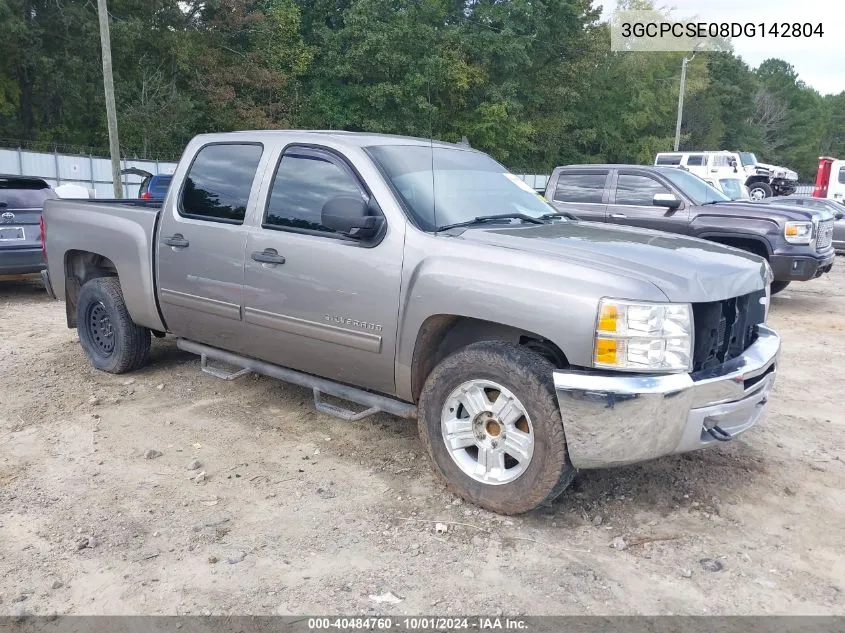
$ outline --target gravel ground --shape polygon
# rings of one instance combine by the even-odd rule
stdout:
[[[573,486],[553,507],[511,519],[474,508],[447,493],[430,468],[412,423],[383,415],[350,424],[313,411],[309,391],[255,375],[224,383],[200,372],[197,358],[178,351],[172,340],[154,340],[151,364],[136,374],[117,376],[93,371],[82,354],[75,331],[66,329],[63,304],[48,299],[35,279],[0,279],[0,614],[497,614],[845,614],[845,418],[841,404],[845,318],[845,264],[840,259],[832,274],[810,283],[794,284],[774,299],[770,322],[784,337],[781,372],[766,415],[757,427],[730,445],[626,468],[581,473]]]

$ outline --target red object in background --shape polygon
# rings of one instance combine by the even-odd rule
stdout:
[[[819,159],[817,174],[814,190],[812,196],[818,198],[826,198],[827,196],[832,164],[835,159],[834,158],[822,156]]]
[[[152,194],[151,196],[150,192],[145,192],[141,194],[140,198],[145,199],[152,199]]]

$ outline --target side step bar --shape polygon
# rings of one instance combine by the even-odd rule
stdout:
[[[264,375],[307,388],[312,389],[316,408],[320,411],[348,421],[355,421],[379,412],[385,412],[402,418],[417,419],[417,407],[412,404],[315,376],[184,339],[177,339],[177,347],[181,350],[201,356],[201,370],[221,379],[230,380],[251,372]],[[364,406],[369,408],[361,412],[355,412],[321,401],[321,394],[326,394]],[[231,372],[207,366],[209,358],[241,368],[238,372]]]

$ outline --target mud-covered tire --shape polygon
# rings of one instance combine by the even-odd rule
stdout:
[[[139,326],[133,322],[127,310],[118,278],[114,277],[102,277],[90,280],[83,285],[77,298],[77,325],[80,342],[86,354],[96,368],[106,372],[118,374],[133,371],[143,366],[148,361],[151,339],[149,329]]]
[[[772,281],[770,287],[770,291],[772,295],[776,294],[784,290],[790,283],[790,281]]]
[[[418,426],[421,438],[437,471],[445,480],[449,489],[467,500],[488,510],[503,514],[517,514],[527,512],[558,497],[571,484],[576,472],[568,457],[563,425],[553,384],[553,367],[550,362],[525,347],[503,342],[479,342],[461,349],[441,361],[427,378],[420,396]],[[464,472],[452,456],[441,429],[441,417],[445,412],[446,401],[455,390],[469,381],[490,381],[504,387],[517,399],[530,420],[533,439],[533,453],[525,470],[512,481],[495,485],[478,481]]]

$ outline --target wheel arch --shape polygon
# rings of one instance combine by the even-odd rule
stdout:
[[[528,348],[544,357],[557,367],[562,368],[568,366],[569,362],[563,351],[552,341],[536,333],[521,328],[486,320],[451,314],[435,314],[425,319],[417,334],[411,362],[411,390],[413,401],[417,402],[426,379],[437,364],[452,353],[474,343],[485,341],[500,341],[512,343]]]
[[[134,322],[158,333],[166,332],[166,328],[159,312],[154,282],[145,272],[142,266],[133,266],[130,260],[119,260],[120,254],[111,249],[104,249],[105,252],[81,249],[69,249],[63,254],[64,292],[68,328],[76,328],[76,306],[79,293],[83,285],[92,279],[103,277],[117,277],[120,283],[127,309]]]
[[[65,282],[65,299],[67,323],[69,328],[77,328],[77,318],[76,311],[78,296],[82,286],[91,279],[102,277],[118,277],[117,268],[112,260],[100,254],[83,250],[70,250],[65,253],[64,260]]]
[[[769,185],[769,176],[761,175],[753,175],[749,176],[746,180],[746,187],[756,183],[763,182]]]
[[[716,234],[702,236],[704,239],[750,252],[759,256],[767,260],[771,257],[771,248],[768,242],[764,238],[749,236],[733,236]]]

